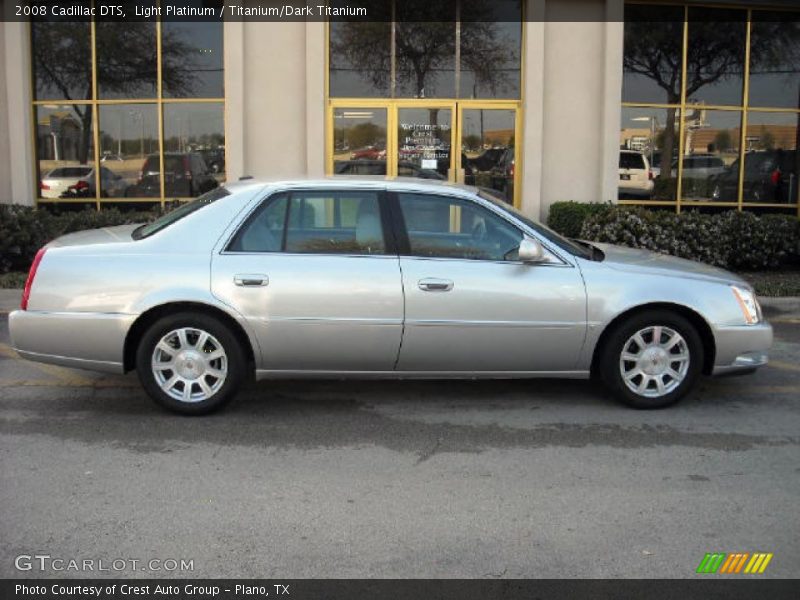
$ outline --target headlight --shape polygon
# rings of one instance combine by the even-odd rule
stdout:
[[[761,319],[761,312],[754,291],[744,288],[736,286],[731,286],[731,289],[742,311],[747,324],[757,324]]]

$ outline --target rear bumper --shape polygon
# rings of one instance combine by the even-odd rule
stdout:
[[[768,353],[772,345],[773,337],[772,327],[768,323],[764,322],[758,325],[723,327],[715,329],[716,355],[715,363],[712,373],[714,375],[728,374],[743,371],[751,371],[768,363]]]
[[[123,373],[123,354],[126,335],[136,316],[123,314],[20,311],[9,313],[9,326],[12,345],[20,356],[30,360],[70,367],[116,373]]]

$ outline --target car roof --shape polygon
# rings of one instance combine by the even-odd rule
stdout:
[[[446,190],[459,192],[463,194],[477,194],[478,189],[474,186],[449,182],[442,180],[421,179],[412,177],[397,177],[362,175],[339,175],[320,178],[307,177],[266,179],[255,178],[226,183],[225,187],[232,191],[256,185],[272,187],[313,187],[317,188],[344,187],[354,187],[366,189],[384,188],[434,192]]]

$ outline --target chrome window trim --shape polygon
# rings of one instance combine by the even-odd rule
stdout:
[[[556,247],[534,230],[490,202],[480,197],[477,192],[456,188],[449,188],[445,191],[426,187],[420,188],[408,182],[397,182],[358,180],[339,179],[338,181],[315,185],[305,182],[268,184],[267,189],[250,200],[251,205],[240,212],[235,221],[230,224],[229,232],[222,243],[215,247],[216,254],[237,256],[248,255],[259,256],[270,255],[319,256],[388,258],[411,258],[428,260],[459,261],[468,260],[474,262],[569,268],[577,268],[577,257],[567,258],[564,251]],[[307,191],[345,191],[349,189],[356,191],[374,191],[378,193],[411,193],[432,195],[447,198],[473,202],[488,210],[532,238],[536,239],[558,262],[528,263],[520,261],[501,261],[447,257],[421,257],[412,255],[390,254],[373,255],[334,253],[293,253],[268,251],[262,252],[238,252],[227,249],[242,226],[258,208],[276,194]]]

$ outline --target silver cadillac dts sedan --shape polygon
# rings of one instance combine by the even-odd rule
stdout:
[[[20,309],[10,315],[11,337],[18,353],[29,360],[117,373],[136,370],[146,391],[163,407],[186,414],[208,413],[230,400],[247,377],[517,378],[538,377],[585,378],[596,375],[618,399],[638,409],[669,406],[687,393],[702,375],[752,370],[765,364],[773,336],[750,286],[735,275],[710,266],[639,250],[565,239],[523,215],[484,189],[446,184],[338,178],[329,180],[270,182],[243,181],[214,190],[149,224],[80,232],[61,237],[40,250],[32,266]]]

